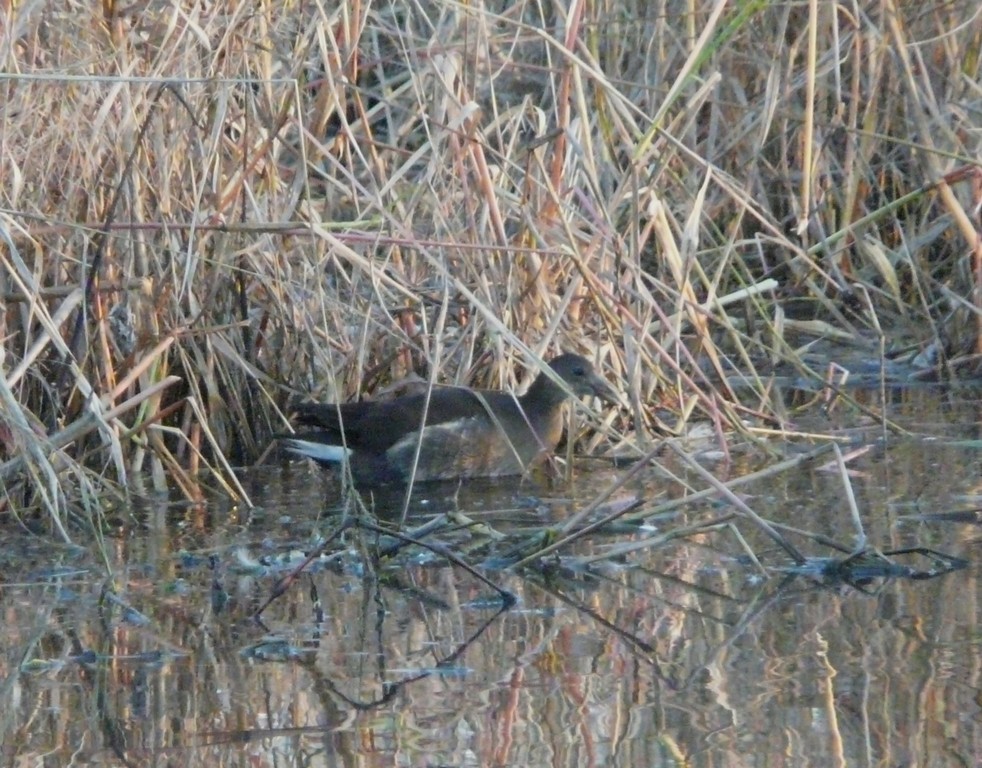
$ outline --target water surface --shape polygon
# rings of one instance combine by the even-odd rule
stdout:
[[[888,437],[857,415],[811,425],[851,436],[850,478],[868,541],[884,551],[919,545],[970,561],[966,569],[933,580],[881,579],[852,584],[760,573],[747,559],[743,541],[768,568],[790,564],[785,553],[715,498],[683,505],[673,514],[590,536],[559,552],[548,570],[515,572],[497,567],[520,535],[569,517],[622,477],[626,471],[584,461],[574,484],[512,481],[434,489],[413,500],[407,527],[415,529],[449,510],[468,516],[426,540],[451,545],[457,556],[518,600],[506,611],[493,587],[435,552],[352,530],[253,619],[287,568],[338,528],[340,513],[337,480],[302,463],[248,470],[241,474],[255,509],[216,497],[198,507],[150,496],[117,513],[105,546],[111,574],[90,547],[65,548],[9,528],[0,567],[4,621],[0,643],[2,753],[5,764],[205,765],[704,766],[971,766],[982,751],[982,657],[978,632],[979,408],[975,399],[924,389],[891,393],[890,416],[912,434]],[[856,541],[841,480],[827,458],[737,489],[757,514],[851,545]],[[635,501],[638,515],[688,493],[665,476],[669,470],[698,490],[705,484],[669,454],[618,491],[606,510]],[[716,529],[614,557],[610,548],[706,520],[720,521]],[[724,480],[765,466],[759,452],[735,450],[730,465],[703,459],[703,465]],[[794,536],[792,542],[811,557],[835,554],[815,540]],[[400,497],[375,497],[377,512],[399,514]],[[774,442],[777,451],[790,454],[810,446]],[[371,563],[379,548],[391,548],[383,563]],[[489,531],[508,536],[494,545]]]

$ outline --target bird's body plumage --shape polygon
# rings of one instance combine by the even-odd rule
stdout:
[[[565,383],[564,387],[542,372],[524,395],[517,397],[507,392],[448,387],[386,401],[337,404],[302,404],[295,407],[297,424],[308,429],[285,442],[289,449],[328,464],[348,460],[356,482],[379,484],[408,481],[412,474],[417,481],[444,480],[469,477],[490,477],[520,474],[554,450],[563,432],[562,406],[569,396],[595,395],[610,399],[610,389],[583,357],[567,353],[550,362],[551,369]]]

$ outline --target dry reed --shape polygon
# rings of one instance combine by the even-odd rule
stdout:
[[[659,3],[352,2],[337,4],[214,2],[206,4],[0,4],[0,293],[5,301],[0,334],[0,475],[9,511],[43,508],[64,537],[67,515],[103,493],[139,470],[198,498],[201,467],[211,467],[229,493],[240,494],[230,465],[252,462],[285,425],[284,408],[296,394],[346,399],[415,373],[447,382],[512,387],[518,372],[561,349],[585,352],[624,390],[626,408],[606,418],[600,439],[643,455],[657,437],[658,414],[673,414],[675,431],[696,420],[712,422],[725,449],[727,433],[762,440],[745,426],[782,427],[784,408],[769,379],[782,366],[823,386],[799,352],[816,335],[863,341],[883,356],[882,338],[932,348],[944,364],[982,349],[982,275],[979,4]]]

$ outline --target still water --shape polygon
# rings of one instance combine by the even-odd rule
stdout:
[[[884,551],[917,546],[968,560],[968,567],[934,579],[874,579],[847,584],[779,573],[788,556],[716,497],[655,514],[666,502],[690,494],[669,473],[698,490],[706,485],[668,452],[605,501],[599,514],[630,507],[631,518],[561,549],[544,572],[501,568],[522,537],[573,515],[622,478],[626,470],[584,461],[574,482],[514,481],[427,490],[412,501],[406,526],[432,545],[430,550],[363,530],[347,530],[275,598],[274,587],[340,520],[339,483],[331,476],[301,463],[242,471],[253,506],[215,498],[196,507],[147,494],[129,510],[110,511],[104,563],[93,547],[58,548],[9,526],[0,565],[0,754],[5,765],[292,766],[974,766],[982,752],[982,642],[979,633],[980,412],[978,400],[924,389],[895,394],[890,415],[911,434],[886,439],[878,425],[843,427],[850,479],[869,545]],[[827,454],[802,466],[737,488],[739,495],[759,516],[852,546],[856,539],[840,474]],[[699,463],[724,481],[765,466],[758,450],[736,450],[727,463],[707,453]],[[837,554],[815,539],[790,534],[790,542],[811,557]],[[719,524],[684,537],[658,540],[660,534],[707,522]],[[401,498],[371,498],[382,517],[398,513]],[[814,445],[771,440],[774,451],[788,456]],[[506,611],[499,594],[481,576],[517,599]],[[903,562],[923,571],[933,563],[908,557]],[[769,570],[766,576],[746,556],[750,549]],[[442,556],[444,546],[476,573]],[[630,553],[614,548],[645,541]]]

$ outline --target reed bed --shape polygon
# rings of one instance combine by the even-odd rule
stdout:
[[[601,3],[423,2],[123,4],[0,2],[0,289],[4,302],[0,331],[0,475],[9,514],[41,508],[64,539],[73,515],[97,524],[102,499],[140,472],[198,499],[202,470],[243,498],[231,467],[256,462],[286,423],[287,404],[299,395],[342,400],[378,391],[413,374],[439,382],[508,388],[559,349],[586,353],[623,393],[623,407],[596,416],[591,447],[642,457],[661,436],[708,422],[723,450],[733,439],[766,441],[747,427],[783,428],[787,407],[772,378],[783,369],[821,389],[827,383],[802,352],[817,338],[853,344],[882,358],[908,348],[936,375],[975,375],[982,346],[980,11],[977,3],[777,3],[609,2]]]

